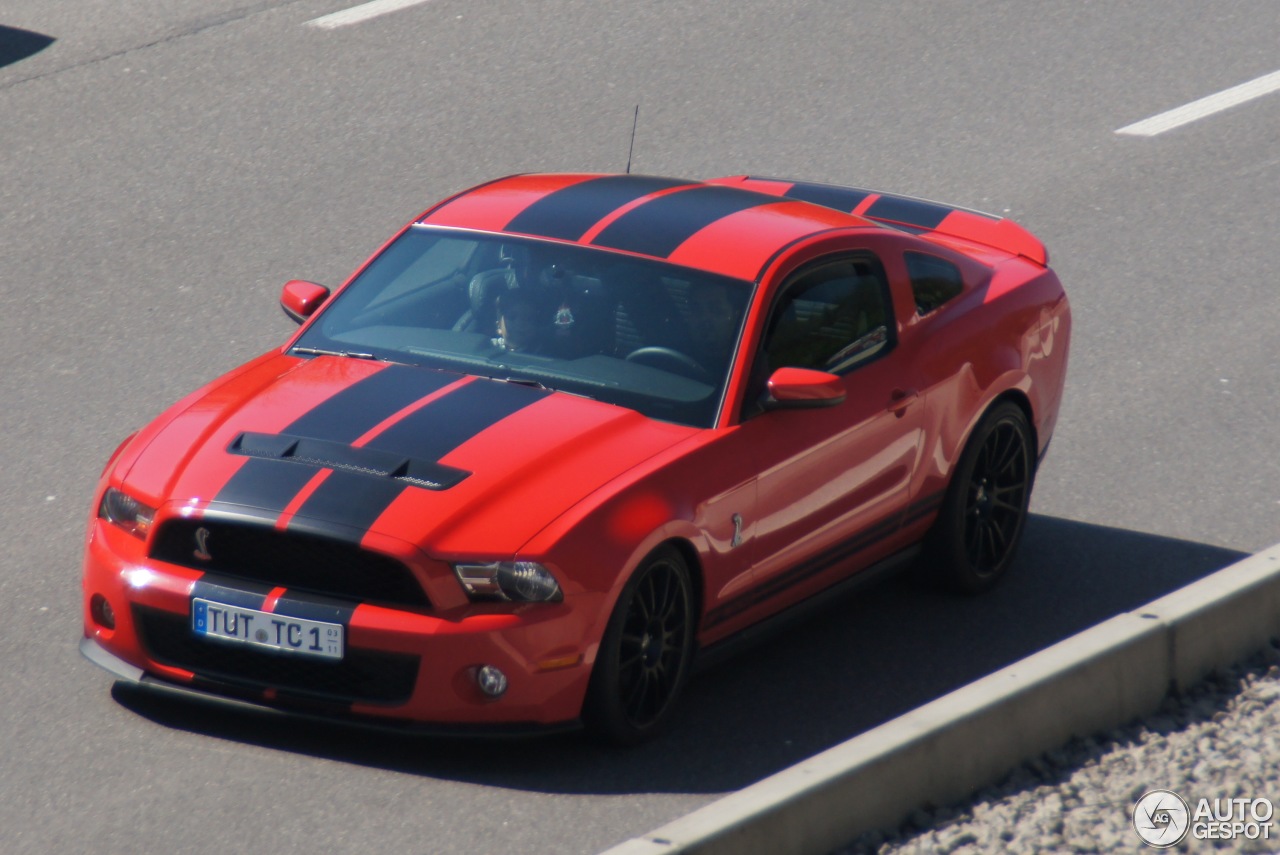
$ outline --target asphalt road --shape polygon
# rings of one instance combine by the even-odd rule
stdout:
[[[1280,92],[1149,139],[1114,134],[1128,124],[1280,69],[1280,6],[1270,1],[1132,0],[1126,3],[720,2],[436,0],[347,27],[323,31],[305,22],[351,5],[343,0],[119,0],[0,0],[0,544],[0,838],[4,852],[593,852],[659,825],[1011,661],[1280,539],[1279,264]],[[80,551],[90,489],[118,440],[190,389],[277,343],[293,329],[276,304],[280,284],[294,276],[336,284],[402,222],[442,195],[501,174],[530,170],[621,170],[637,102],[641,107],[633,170],[694,177],[747,172],[891,189],[1010,215],[1043,237],[1072,299],[1077,324],[1065,410],[1038,485],[1025,549],[1008,583],[982,599],[954,600],[903,577],[700,676],[668,737],[633,752],[604,751],[574,737],[511,743],[386,739],[112,693],[110,678],[78,657]]]

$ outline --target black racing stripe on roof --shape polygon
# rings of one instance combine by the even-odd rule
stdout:
[[[284,433],[349,444],[394,413],[457,379],[450,374],[405,366],[391,365],[340,391],[305,413],[284,429]],[[321,467],[254,457],[245,462],[214,497],[215,502],[261,508],[277,513],[282,511]]]
[[[504,230],[565,240],[578,240],[598,222],[621,207],[656,192],[688,184],[687,181],[653,176],[621,175],[589,179],[553,192],[535,202],[518,214],[507,224]]]
[[[866,217],[886,220],[927,229],[935,229],[955,208],[926,201],[889,195],[882,195],[863,213]]]
[[[870,191],[824,184],[797,182],[783,194],[785,197],[807,202],[851,214],[868,196],[872,195]]]
[[[603,230],[592,243],[596,245],[665,259],[698,231],[723,218],[747,209],[778,203],[780,198],[729,187],[704,185],[664,195],[644,203],[623,215]]]
[[[545,397],[549,391],[520,385],[478,380],[460,388],[412,413],[366,444],[367,448],[422,460],[437,461],[459,446],[511,415]],[[296,517],[330,520],[343,526],[343,530],[365,531],[409,485],[400,480],[371,478],[355,472],[333,471],[303,504]]]

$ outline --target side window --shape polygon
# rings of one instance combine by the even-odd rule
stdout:
[[[911,283],[918,314],[924,316],[959,294],[963,288],[963,282],[960,271],[954,264],[937,257],[920,253],[906,252],[904,256]]]
[[[769,372],[785,366],[810,368],[840,374],[877,357],[892,345],[893,315],[888,286],[879,262],[868,256],[824,264],[803,273],[784,290],[781,300],[774,307],[765,333],[764,354]]]

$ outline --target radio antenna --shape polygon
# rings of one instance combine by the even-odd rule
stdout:
[[[632,156],[634,148],[634,144],[638,119],[638,113],[639,105],[637,104],[635,108],[635,112],[633,118],[633,125],[626,169],[626,174],[630,174],[631,170]]]

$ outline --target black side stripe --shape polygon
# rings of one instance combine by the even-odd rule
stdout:
[[[903,526],[916,522],[932,513],[941,504],[942,493],[915,502],[901,513],[888,518],[856,535],[831,547],[827,550],[776,575],[759,587],[708,612],[703,625],[708,628],[718,625],[781,593],[787,589],[803,582],[867,549],[900,530]]]
[[[687,184],[687,181],[649,176],[620,175],[595,178],[574,184],[549,194],[531,205],[513,218],[504,229],[508,231],[567,240],[578,240],[598,222],[619,208],[655,192]]]
[[[903,522],[903,527],[911,525],[935,513],[943,503],[945,494],[941,491],[919,500],[908,507]]]
[[[847,213],[851,213],[872,193],[869,191],[830,185],[798,182],[783,194],[786,198],[791,198]]]
[[[477,380],[421,408],[367,443],[365,448],[423,460],[438,460],[468,440],[513,414],[546,396],[550,392],[520,385]],[[331,533],[348,539],[358,532],[361,536],[409,485],[399,480],[370,478],[359,473],[338,470],[331,473],[299,509],[297,516],[341,523]]]
[[[455,381],[456,377],[445,373],[405,366],[391,365],[339,392],[301,416],[285,429],[284,433],[348,444],[399,410]],[[277,513],[282,512],[320,467],[302,466],[277,460],[252,458],[240,468],[214,498],[215,502],[262,508]]]
[[[780,198],[725,186],[699,186],[655,198],[626,213],[605,228],[593,241],[595,245],[661,258],[669,257],[677,248],[701,229],[721,219],[747,209],[778,203]]]

